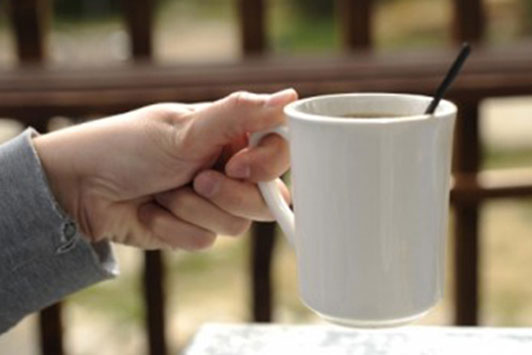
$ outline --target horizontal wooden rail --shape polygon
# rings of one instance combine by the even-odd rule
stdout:
[[[160,101],[199,101],[215,99],[235,90],[271,91],[290,86],[296,87],[303,96],[334,92],[373,91],[431,93],[440,81],[455,53],[451,51],[437,56],[418,56],[410,54],[388,56],[370,55],[355,55],[307,60],[297,58],[252,60],[216,66],[155,67],[146,65],[134,65],[118,68],[71,70],[35,69],[0,72],[0,115],[24,119],[54,115],[81,116],[95,114],[109,114]],[[458,98],[461,102],[474,101],[493,96],[523,95],[532,94],[532,48],[511,52],[507,55],[497,51],[478,51],[471,60],[449,94],[450,98]]]
[[[0,71],[0,91],[25,91],[96,89],[130,87],[160,87],[171,86],[177,83],[185,85],[228,85],[245,83],[250,84],[293,81],[300,82],[322,80],[333,81],[342,79],[347,80],[363,78],[382,79],[410,78],[414,80],[428,76],[442,76],[445,72],[456,53],[455,51],[443,51],[432,55],[408,53],[389,55],[367,54],[314,58],[302,58],[298,57],[250,59],[226,64],[208,65],[159,66],[147,65],[125,65],[107,68],[59,69],[25,68],[20,70]],[[532,45],[523,49],[502,51],[496,50],[478,50],[474,52],[461,77],[484,75],[500,76],[532,72]]]
[[[506,169],[485,171],[479,172],[477,176],[474,174],[467,174],[455,175],[453,185],[451,198],[453,202],[466,203],[488,199],[511,198],[528,198],[532,197],[532,169],[526,168],[518,169]]]

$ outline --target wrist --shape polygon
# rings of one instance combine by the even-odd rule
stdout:
[[[74,164],[72,164],[69,158],[71,150],[62,143],[60,137],[56,137],[53,132],[33,138],[33,144],[39,158],[50,189],[55,199],[64,212],[79,224],[81,224],[79,204],[79,180]]]

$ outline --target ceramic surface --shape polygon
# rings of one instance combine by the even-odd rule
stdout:
[[[423,96],[395,94],[338,94],[304,99],[288,105],[285,110],[289,125],[252,135],[251,144],[256,144],[264,135],[275,132],[290,140],[294,213],[290,211],[273,182],[259,183],[260,188],[270,208],[295,249],[298,265],[300,294],[304,303],[326,319],[345,325],[371,327],[390,326],[413,320],[426,312],[441,298],[444,278],[444,250],[448,213],[452,139],[456,108],[451,102],[442,101],[433,116],[422,114],[432,98]],[[356,112],[373,113],[386,112],[407,116],[396,118],[347,119],[339,116]]]

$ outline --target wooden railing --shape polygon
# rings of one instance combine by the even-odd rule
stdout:
[[[302,96],[336,92],[371,91],[430,93],[438,84],[455,51],[443,50],[429,53],[376,55],[371,52],[373,41],[373,0],[337,0],[345,50],[344,55],[322,58],[274,58],[263,56],[267,51],[265,0],[238,0],[243,59],[232,64],[162,67],[150,64],[153,46],[152,19],[154,0],[124,0],[124,16],[131,42],[132,63],[113,69],[53,70],[37,65],[47,60],[45,33],[50,14],[50,4],[45,0],[10,0],[11,18],[16,40],[20,68],[0,73],[0,116],[15,118],[44,132],[50,117],[57,115],[76,117],[111,114],[159,101],[203,101],[218,98],[232,91],[242,89],[267,92],[291,86],[296,88]],[[500,51],[482,48],[485,19],[482,0],[453,0],[453,25],[449,30],[455,44],[467,40],[476,44],[475,52],[449,96],[459,105],[459,117],[455,134],[454,183],[451,198],[454,207],[455,323],[461,325],[477,325],[479,318],[479,208],[485,200],[493,198],[517,198],[532,196],[532,176],[526,175],[517,180],[504,172],[478,173],[482,155],[479,134],[479,102],[488,97],[532,94],[532,48],[517,48]],[[251,313],[254,321],[272,321],[272,287],[270,271],[275,240],[274,225],[266,223],[254,225],[251,259]],[[160,252],[146,252],[143,289],[147,313],[146,323],[150,355],[166,355],[164,285],[164,264]],[[61,308],[58,303],[40,313],[41,354],[63,354]]]

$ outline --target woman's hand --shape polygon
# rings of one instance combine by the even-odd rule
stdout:
[[[213,243],[217,234],[234,235],[243,233],[250,226],[250,220],[272,220],[270,215],[254,182],[274,179],[286,171],[289,164],[288,146],[283,139],[275,135],[267,136],[256,148],[247,148],[247,134],[276,126],[284,122],[283,107],[298,98],[296,92],[290,89],[271,95],[259,95],[240,91],[213,103],[191,104],[156,104],[120,115],[94,121],[36,137],[34,143],[55,196],[64,209],[77,221],[83,233],[92,241],[108,240],[149,249],[169,247],[191,250],[206,248]],[[287,188],[282,185],[285,196],[289,200]]]

